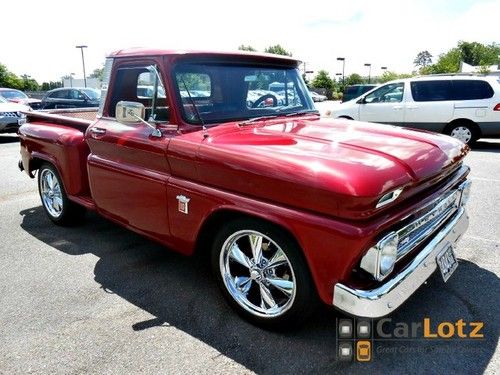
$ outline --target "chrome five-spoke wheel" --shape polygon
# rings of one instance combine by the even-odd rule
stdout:
[[[304,322],[317,306],[317,293],[305,258],[301,248],[292,235],[277,225],[253,218],[241,217],[225,221],[223,220],[212,246],[212,267],[222,293],[230,305],[243,317],[253,323],[266,328],[277,329],[296,327],[296,325]]]
[[[40,176],[40,193],[42,200],[44,206],[47,211],[52,217],[57,218],[61,216],[63,209],[63,199],[61,191],[61,185],[57,177],[52,170],[48,169],[42,169]]]
[[[272,239],[261,233],[251,230],[239,231],[228,237],[223,246],[223,250],[220,254],[220,270],[227,290],[237,303],[252,314],[262,317],[271,317],[283,314],[293,303],[296,291],[294,271],[291,264],[283,250]]]

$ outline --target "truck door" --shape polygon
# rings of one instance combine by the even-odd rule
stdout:
[[[387,84],[368,94],[359,105],[359,119],[362,121],[402,125],[404,121],[405,111],[403,103],[404,89],[404,84],[403,82]]]
[[[106,104],[103,109],[103,116],[93,125],[87,129],[86,136],[91,151],[88,160],[88,168],[91,192],[98,211],[106,216],[160,240],[165,239],[169,233],[166,187],[170,174],[166,153],[170,137],[167,125],[170,119],[168,99],[161,79],[152,61],[139,64],[122,63],[114,68],[111,91],[107,93]],[[135,123],[126,125],[118,122],[115,118],[116,104],[120,101],[132,101],[142,103],[146,109],[145,120],[163,130],[160,137],[152,135],[153,129],[139,120]]]

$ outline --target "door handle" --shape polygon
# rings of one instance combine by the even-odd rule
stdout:
[[[93,136],[104,136],[102,135],[106,134],[106,130],[101,128],[91,128],[90,131]]]
[[[418,106],[416,105],[409,105],[408,104],[407,109],[418,109]]]
[[[392,107],[394,108],[392,109],[397,110],[402,110],[403,108],[403,106],[399,105],[397,105]]]

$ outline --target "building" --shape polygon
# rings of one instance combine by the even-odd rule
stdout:
[[[479,73],[485,70],[485,69],[489,71],[488,75],[491,75],[500,76],[500,64],[497,64],[489,66],[473,66],[462,61],[460,63],[460,72],[463,73]]]

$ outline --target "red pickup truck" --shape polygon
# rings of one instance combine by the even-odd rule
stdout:
[[[305,319],[319,300],[354,316],[381,317],[396,309],[439,268],[445,281],[457,267],[453,247],[469,225],[465,207],[470,192],[469,168],[462,163],[469,147],[447,136],[377,124],[319,118],[294,58],[261,54],[196,52],[131,49],[116,52],[107,57],[101,103],[95,121],[39,112],[27,112],[28,122],[19,129],[21,152],[20,168],[34,178],[36,170],[42,204],[50,220],[61,225],[77,223],[86,210],[94,210],[113,221],[184,254],[208,253],[215,276],[227,301],[248,320],[267,327],[288,326]]]

